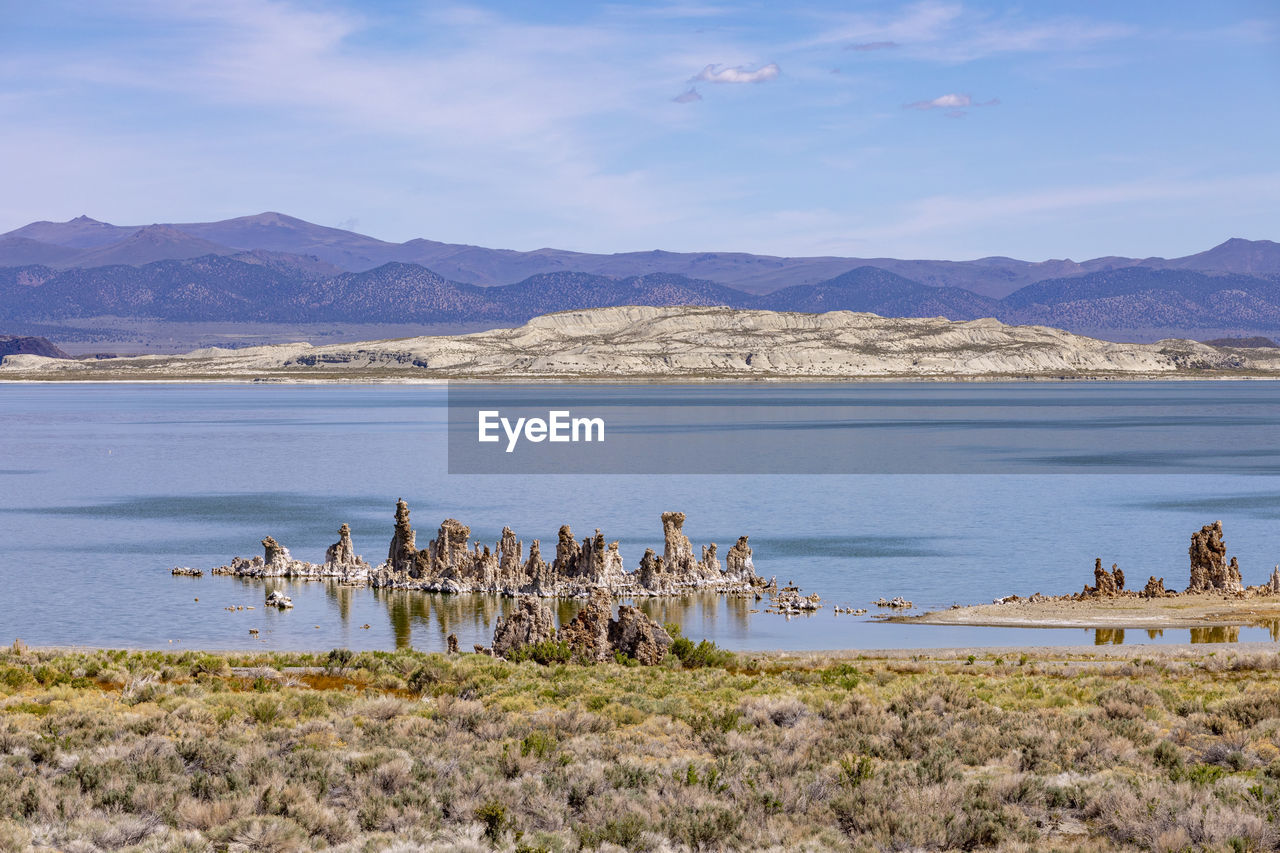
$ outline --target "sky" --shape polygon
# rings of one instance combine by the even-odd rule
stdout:
[[[966,259],[994,255],[1043,259],[1190,254],[1232,237],[1280,240],[1280,7],[1275,0],[1068,2],[579,3],[289,2],[282,0],[0,0],[0,230],[84,214],[119,224],[215,220],[271,210],[396,241],[416,238],[525,250],[549,247],[595,252],[650,250]]]

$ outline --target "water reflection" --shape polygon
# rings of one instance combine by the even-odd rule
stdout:
[[[1239,642],[1240,626],[1204,626],[1190,629],[1190,642],[1194,644],[1205,643],[1234,643]]]
[[[1203,626],[1186,629],[1171,629],[1172,633],[1169,639],[1174,642],[1183,642],[1187,641],[1178,636],[1182,630],[1189,631],[1189,642],[1195,644],[1220,643],[1241,643],[1241,628],[1265,630],[1272,642],[1280,642],[1280,619],[1260,621],[1250,626],[1233,625],[1229,626]],[[1095,646],[1125,644],[1126,633],[1124,628],[1098,628],[1093,630]],[[1166,638],[1167,629],[1146,629],[1145,633],[1148,641],[1160,641]]]
[[[432,647],[445,645],[447,635],[461,633],[489,637],[500,619],[515,606],[515,599],[485,594],[452,595],[408,590],[374,589],[369,592],[383,604],[390,619],[397,648],[412,646],[415,627],[433,634]],[[747,628],[751,601],[739,598],[724,598],[712,593],[698,593],[671,599],[622,599],[619,604],[632,604],[660,623],[673,622],[680,625],[699,624],[704,628],[726,622],[744,632]],[[586,598],[549,599],[544,602],[554,615],[559,625],[568,623],[586,603]]]
[[[330,624],[319,626],[325,633],[315,638],[339,644],[352,638],[351,629],[366,629],[383,614],[396,648],[443,649],[450,634],[457,634],[465,649],[477,642],[487,645],[497,622],[515,606],[515,599],[485,594],[447,594],[345,585],[332,580],[292,580],[280,578],[233,578],[242,595],[256,605],[275,590],[294,598],[296,612],[315,613],[315,606],[323,600]],[[759,613],[759,605],[753,598],[728,597],[709,592],[698,592],[672,598],[619,599],[614,605],[632,604],[659,623],[675,623],[692,636],[747,635],[752,614]],[[560,626],[572,620],[588,600],[581,598],[544,600]],[[317,617],[313,621],[323,623],[325,617]]]
[[[296,614],[307,613],[302,619],[268,611],[251,624],[260,629],[262,639],[274,634],[273,642],[305,634],[307,644],[326,647],[373,645],[443,651],[449,635],[456,634],[464,651],[476,644],[488,645],[498,621],[515,607],[516,599],[484,594],[446,594],[344,585],[332,580],[303,580],[228,578],[243,594],[218,603],[242,604],[250,611],[260,608],[265,597],[277,589],[294,599]],[[660,624],[675,623],[691,639],[713,638],[723,646],[742,648],[782,648],[795,629],[790,620],[762,614],[763,606],[752,597],[724,596],[710,592],[694,592],[679,597],[620,599],[614,605],[633,604]],[[1095,646],[1143,643],[1238,643],[1243,641],[1280,641],[1280,618],[1243,625],[1167,629],[1106,627],[1085,630]],[[544,600],[559,625],[568,623],[586,603],[586,598]],[[841,621],[839,630],[857,627],[865,621]],[[865,644],[867,648],[889,647],[889,640],[882,645]],[[964,642],[960,636],[948,642]]]
[[[1125,630],[1121,628],[1100,628],[1095,630],[1095,637],[1094,641],[1095,645],[1119,645],[1124,643],[1125,635]]]
[[[432,640],[417,645],[443,648],[448,635],[458,633],[486,636],[490,634],[497,621],[507,610],[510,603],[499,597],[491,595],[449,595],[409,590],[371,589],[372,596],[384,605],[391,620],[397,648],[413,646],[413,628],[418,627]]]

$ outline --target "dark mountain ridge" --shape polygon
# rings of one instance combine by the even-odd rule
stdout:
[[[259,251],[231,256],[212,254],[192,259],[62,270],[42,265],[0,268],[0,322],[49,325],[105,317],[182,322],[428,324],[518,324],[542,313],[619,305],[708,305],[806,312],[849,310],[899,317],[943,316],[956,321],[993,316],[1005,322],[1048,325],[1092,333],[1155,329],[1174,337],[1184,330],[1225,329],[1230,335],[1280,331],[1280,279],[1175,269],[1123,268],[1037,282],[998,300],[960,288],[929,286],[880,268],[862,265],[817,284],[790,286],[761,296],[713,282],[665,272],[618,278],[579,272],[542,273],[513,284],[485,287],[451,280],[419,265],[394,262],[363,272],[340,272],[318,260],[305,272],[273,252]]]
[[[826,282],[856,267],[878,267],[926,286],[963,288],[996,299],[1039,281],[1136,266],[1265,276],[1280,275],[1280,243],[1231,239],[1207,251],[1177,259],[1104,257],[1077,263],[1068,259],[1031,262],[999,256],[967,261],[909,260],[887,258],[785,257],[727,252],[682,253],[659,251],[593,254],[547,248],[524,252],[415,239],[397,244],[342,229],[318,225],[279,213],[269,212],[214,222],[122,227],[81,216],[67,222],[35,222],[0,236],[0,266],[19,266],[37,263],[56,268],[82,268],[121,263],[139,266],[159,260],[190,259],[208,254],[227,255],[259,250],[277,253],[281,264],[294,255],[300,267],[321,262],[348,272],[366,272],[392,262],[420,265],[453,282],[491,286],[518,283],[540,274],[578,272],[620,279],[663,273],[717,283],[750,293],[767,294],[785,287]]]
[[[71,356],[53,344],[47,338],[35,336],[22,336],[0,335],[0,359],[8,355],[29,354],[55,358],[71,358]]]

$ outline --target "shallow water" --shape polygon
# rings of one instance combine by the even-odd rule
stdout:
[[[1231,434],[1228,424],[1280,434],[1280,400],[1270,383],[947,384],[783,386],[770,429],[802,443],[810,427],[839,435],[840,426],[821,423],[835,388],[842,399],[891,395],[895,408],[910,403],[914,417],[882,429],[919,430],[938,407],[968,393],[990,400],[1058,397],[1112,430],[1136,423],[1177,435],[1214,429],[1214,419],[1186,412],[1220,412],[1231,473],[1212,473],[1204,458],[1147,455],[1141,470],[1171,473],[1106,473],[1109,448],[1076,453],[1073,474],[448,475],[445,394],[440,387],[228,385],[0,385],[0,597],[0,637],[40,645],[297,649],[443,647],[446,634],[456,631],[464,648],[487,641],[507,601],[481,596],[453,597],[276,581],[170,577],[173,565],[208,567],[260,552],[259,540],[270,533],[300,558],[319,561],[341,522],[350,523],[357,551],[376,564],[385,556],[396,498],[408,500],[420,544],[432,537],[441,518],[456,517],[491,544],[509,524],[523,540],[554,541],[559,524],[570,523],[579,539],[599,527],[633,569],[646,546],[661,550],[661,511],[682,509],[694,546],[750,535],[758,572],[821,594],[828,607],[810,616],[791,618],[749,611],[759,606],[707,596],[644,604],[662,619],[681,622],[687,634],[739,649],[807,649],[1276,640],[1276,627],[1242,627],[1239,631],[1015,629],[884,624],[830,610],[902,594],[923,609],[986,601],[999,595],[1070,592],[1091,581],[1094,557],[1119,564],[1135,587],[1153,573],[1175,588],[1186,584],[1188,536],[1206,522],[1223,519],[1229,553],[1239,557],[1247,583],[1260,583],[1279,560],[1280,483],[1269,452]],[[1037,430],[1038,447],[1074,446],[1082,423],[1064,421]],[[293,611],[265,610],[264,593],[281,586],[295,599]],[[966,447],[968,426],[936,421]],[[676,390],[647,385],[628,394],[676,394]],[[1140,405],[1143,417],[1116,416],[1124,405]]]

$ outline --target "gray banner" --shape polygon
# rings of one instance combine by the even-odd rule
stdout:
[[[678,474],[1145,473],[1280,473],[1280,386],[1270,382],[1088,382],[1084,383],[927,383],[676,385],[548,384],[450,384],[448,391],[449,472],[459,474]]]

